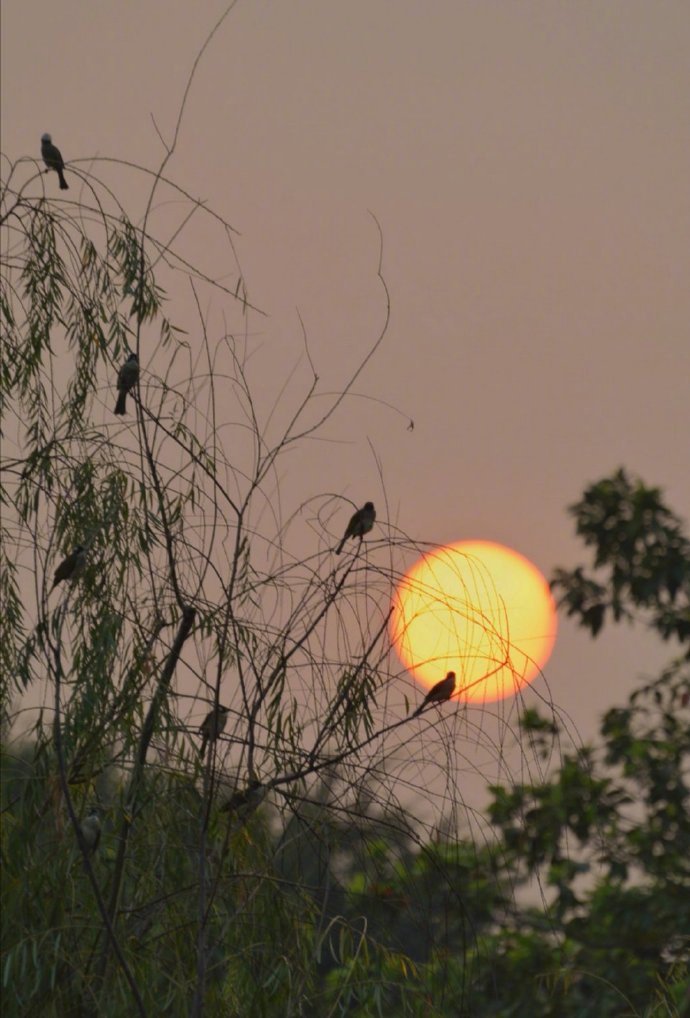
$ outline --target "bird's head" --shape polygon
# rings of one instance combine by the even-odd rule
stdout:
[[[44,133],[41,138],[41,142],[44,143],[51,144],[52,140],[51,135],[48,133]]]
[[[138,362],[138,355],[134,352],[130,353],[130,354],[128,358],[128,362],[134,363]]]
[[[370,511],[374,509],[374,505],[373,502],[369,501],[365,503],[364,508],[365,510]]]
[[[447,681],[452,679],[453,684],[455,684],[456,677],[456,673],[453,671],[449,671],[446,677]]]

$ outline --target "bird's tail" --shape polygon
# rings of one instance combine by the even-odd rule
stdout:
[[[346,542],[348,535],[346,534],[342,539],[334,552],[338,555],[340,555]]]
[[[69,189],[69,186],[66,181],[62,169],[58,169],[59,182],[59,186],[61,190]]]
[[[124,415],[126,412],[126,404],[127,392],[124,390],[120,390],[118,396],[116,406],[114,411],[115,415]]]

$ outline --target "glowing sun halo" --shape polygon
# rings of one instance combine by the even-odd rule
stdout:
[[[395,648],[402,662],[423,685],[432,686],[450,670],[456,671],[460,699],[470,703],[483,703],[508,697],[533,680],[550,656],[555,640],[557,625],[554,604],[546,581],[537,568],[520,554],[502,545],[485,541],[466,541],[445,546],[423,555],[408,572],[397,588],[391,625]]]

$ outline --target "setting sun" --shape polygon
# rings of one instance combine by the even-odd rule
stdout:
[[[555,640],[557,625],[554,604],[546,581],[537,568],[520,554],[507,547],[487,541],[465,541],[439,548],[422,556],[408,572],[397,588],[391,625],[394,646],[403,664],[425,686],[432,686],[450,670],[457,671],[459,693],[456,698],[469,703],[483,703],[511,696],[534,679],[550,656]]]

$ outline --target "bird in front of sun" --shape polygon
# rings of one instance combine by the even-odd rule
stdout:
[[[50,133],[44,133],[41,138],[41,155],[47,168],[46,172],[53,169],[57,172],[59,180],[59,187],[63,190],[69,187],[64,176],[64,161],[60,151],[56,146],[52,144],[52,139]]]
[[[393,645],[404,667],[429,689],[439,677],[462,662],[462,688],[456,693],[462,702],[482,705],[516,695],[519,690],[539,677],[553,647],[557,628],[556,608],[546,579],[532,563],[512,549],[487,541],[461,541],[426,551],[401,579],[394,595],[390,629]]]
[[[429,704],[446,702],[450,699],[455,689],[456,675],[454,671],[449,671],[444,679],[432,686],[427,693],[422,703],[411,717],[417,717]]]
[[[350,538],[354,538],[359,537],[361,543],[364,535],[372,530],[376,517],[376,513],[374,505],[370,500],[365,505],[354,513],[351,518],[346,529],[343,537],[336,549],[336,554],[340,554],[346,542]]]

